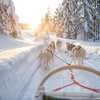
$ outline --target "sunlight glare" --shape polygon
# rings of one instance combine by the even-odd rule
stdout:
[[[47,11],[48,7],[49,7],[52,12],[53,12],[56,7],[57,9],[57,7],[62,0],[13,0],[15,5],[16,13],[19,17],[19,22],[26,23],[28,23],[32,25],[32,29],[35,29],[40,22],[44,15]]]

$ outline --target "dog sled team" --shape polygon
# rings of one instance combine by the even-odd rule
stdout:
[[[45,70],[49,70],[49,64],[54,62],[54,57],[56,54],[56,50],[59,50],[60,48],[64,49],[65,52],[63,53],[67,53],[68,56],[66,56],[66,58],[67,60],[67,57],[70,57],[71,57],[71,58],[73,62],[71,63],[78,64],[83,64],[86,57],[86,51],[82,46],[73,44],[73,43],[66,42],[65,44],[65,48],[64,45],[61,40],[57,40],[55,43],[55,41],[51,41],[48,45],[47,48],[44,49],[40,52],[39,57],[41,66],[43,66],[42,69]]]

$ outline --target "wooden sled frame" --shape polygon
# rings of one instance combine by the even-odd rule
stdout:
[[[55,74],[61,71],[68,70],[80,70],[93,73],[94,74],[98,76],[99,78],[100,76],[100,71],[98,71],[93,68],[87,66],[81,65],[64,65],[64,66],[52,69],[51,70],[51,71],[46,74],[48,75],[45,75],[45,76],[41,81],[38,87],[37,92],[38,93],[40,94],[36,96],[38,97],[39,96],[40,96],[43,91],[40,90],[44,88],[42,88],[44,84],[49,78],[50,77]],[[99,96],[100,98],[100,93]],[[77,95],[77,94],[76,93],[76,95]],[[40,100],[40,99],[39,98],[39,100]],[[41,100],[42,100],[42,99],[41,98]]]

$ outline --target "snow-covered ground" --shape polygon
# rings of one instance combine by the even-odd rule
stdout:
[[[0,52],[6,50],[13,49],[17,48],[26,47],[30,45],[29,43],[24,43],[24,41],[20,41],[16,40],[13,38],[9,36],[4,35],[0,35]]]
[[[43,73],[42,72],[40,68],[37,72],[36,70],[39,64],[38,55],[47,43],[45,43],[45,45],[40,42],[34,43],[27,43],[9,38],[10,37],[2,37],[4,38],[0,38],[0,50],[1,48],[0,57],[0,100],[35,100],[34,96],[37,89],[39,83],[43,77]],[[79,41],[74,41],[75,44],[81,44],[87,51],[87,58],[85,61],[85,65],[95,68],[95,69],[100,71],[100,43],[91,43]],[[78,80],[79,80],[83,83],[89,85],[87,86],[92,86],[96,88],[100,88],[100,77],[93,75],[90,73],[79,71],[75,71],[75,75],[76,75]],[[69,74],[64,71],[64,73],[60,73],[60,75],[58,76],[56,76],[51,79],[45,84],[48,91],[52,90],[53,87],[64,84],[66,82],[70,82],[69,75]],[[72,86],[69,88],[63,90],[66,91],[66,90],[70,92],[73,88],[73,92],[91,92],[84,89],[82,89],[77,86]],[[55,59],[54,63],[50,65],[51,68],[55,66],[56,67],[64,65],[64,64],[62,61],[55,57]],[[62,57],[65,61],[70,63],[70,58],[67,57],[63,52],[59,51],[57,51],[56,54],[57,55],[60,57]],[[66,81],[66,76],[68,76],[67,79]],[[52,81],[51,84],[50,83],[49,85],[50,81]],[[70,42],[73,42],[71,39]],[[63,40],[64,42],[66,41],[64,40]],[[7,43],[6,41],[7,39]],[[68,39],[67,41],[69,41]],[[92,83],[94,84],[91,84]]]
[[[21,60],[24,56],[25,55],[29,52],[32,47],[36,46],[37,45],[26,43],[23,42],[25,41],[20,41],[20,40],[5,36],[6,35],[0,35],[0,70],[5,69],[3,68],[8,68],[12,67],[8,64],[10,64],[14,65],[12,64],[17,63],[17,61]]]

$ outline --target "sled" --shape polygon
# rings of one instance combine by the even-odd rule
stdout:
[[[100,81],[100,71],[98,71],[93,68],[87,66],[81,65],[67,65],[57,68],[51,69],[45,76],[41,81],[38,87],[36,94],[36,100],[100,100],[100,87],[96,88],[86,86],[82,84],[78,81],[76,79],[73,73],[74,70],[79,70],[91,73],[97,76]],[[62,71],[70,71],[70,72],[72,83],[66,85],[61,87],[59,87],[50,92],[49,90],[49,92],[45,91],[45,88],[43,86],[48,79],[52,76],[53,76],[58,73]],[[81,87],[82,88],[86,89],[92,92],[88,93],[82,93],[64,92],[66,93],[62,92],[58,93],[56,92],[64,88],[66,88],[72,85],[75,84]]]

